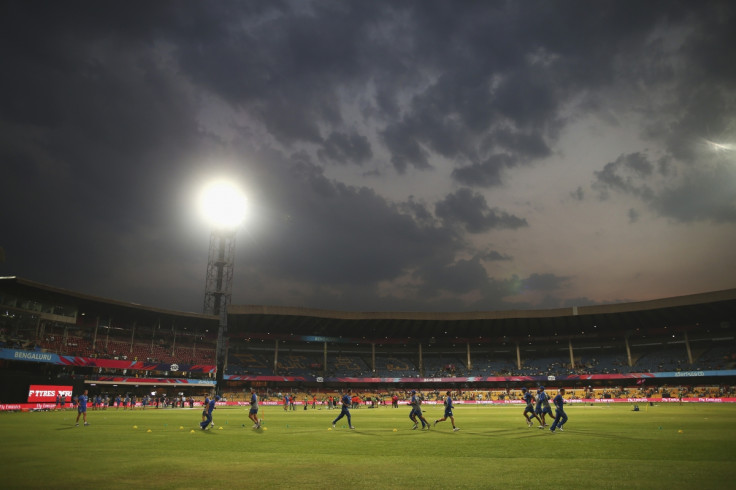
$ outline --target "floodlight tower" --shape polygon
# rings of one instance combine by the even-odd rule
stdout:
[[[227,348],[227,307],[231,300],[236,232],[245,217],[245,198],[236,186],[229,182],[219,181],[206,186],[200,198],[200,210],[213,227],[210,240],[203,309],[203,313],[219,316],[219,323],[216,350],[216,391],[221,394]]]

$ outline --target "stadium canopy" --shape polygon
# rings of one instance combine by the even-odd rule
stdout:
[[[736,289],[646,301],[542,310],[481,311],[452,313],[406,312],[353,312],[287,307],[229,305],[228,312],[230,336],[240,336],[266,332],[273,338],[304,337],[327,340],[345,338],[375,342],[388,341],[398,338],[432,342],[463,341],[481,342],[516,341],[532,337],[538,340],[549,337],[580,338],[593,338],[600,336],[635,334],[639,332],[678,331],[712,333],[720,329],[731,330],[736,314]]]
[[[125,323],[135,322],[140,325],[153,325],[159,323],[166,325],[175,324],[177,328],[216,328],[218,320],[216,316],[169,310],[89,295],[55,287],[17,277],[0,277],[0,307],[7,306],[12,302],[23,302],[26,306],[16,305],[24,310],[37,312],[41,318],[69,323],[73,323],[81,317],[107,319],[114,318],[116,322]]]
[[[644,301],[540,310],[515,310],[460,312],[358,312],[258,305],[228,305],[229,336],[239,338],[255,337],[283,339],[325,341],[342,340],[384,343],[412,341],[433,343],[460,342],[470,341],[480,343],[513,342],[531,337],[540,340],[557,337],[593,339],[597,337],[632,335],[643,332],[654,334],[680,331],[716,337],[719,330],[731,332],[736,324],[736,289]],[[0,277],[0,305],[7,307],[9,298],[22,298],[43,304],[46,310],[38,312],[40,316],[74,323],[72,319],[83,314],[89,318],[112,318],[123,323],[128,321],[151,325],[157,322],[176,325],[177,330],[184,327],[211,328],[218,320],[216,316],[162,309],[74,292],[15,277]]]

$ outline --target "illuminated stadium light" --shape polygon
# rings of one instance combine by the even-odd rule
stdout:
[[[247,215],[247,200],[236,184],[226,180],[216,180],[205,186],[199,195],[198,204],[200,213],[213,227],[210,240],[203,311],[206,314],[219,316],[219,324],[216,351],[216,387],[218,394],[222,394],[227,344],[227,306],[231,301],[234,263],[235,240],[237,228],[241,225]]]
[[[233,229],[241,225],[245,218],[247,213],[247,201],[244,194],[234,183],[223,180],[218,180],[212,182],[204,187],[199,197],[199,206],[200,212],[205,219],[216,228]]]
[[[705,138],[703,138],[702,143],[708,151],[716,153],[724,153],[733,152],[736,148],[736,144],[727,142],[719,142]]]

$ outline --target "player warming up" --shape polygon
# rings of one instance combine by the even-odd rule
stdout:
[[[79,424],[79,420],[80,416],[83,416],[83,422],[86,427],[90,424],[87,421],[87,412],[88,394],[88,390],[84,390],[83,394],[78,397],[78,414],[76,418],[76,426],[80,425]]]
[[[409,417],[414,421],[414,425],[413,429],[417,429],[417,419],[421,420],[422,426],[422,430],[427,429],[427,431],[431,427],[429,423],[423,416],[421,405],[421,395],[417,397],[416,390],[411,390],[412,395],[410,401],[410,405],[413,407]]]
[[[447,390],[446,394],[446,398],[444,401],[444,405],[445,409],[443,418],[435,420],[434,424],[435,426],[439,422],[445,421],[449,417],[452,423],[453,431],[459,431],[460,429],[455,426],[455,422],[453,414],[453,401],[451,397],[451,392]]]
[[[200,424],[201,430],[206,430],[210,423],[214,428],[214,424],[212,420],[212,413],[215,408],[216,402],[220,400],[220,396],[217,395],[207,403],[203,412],[203,416],[204,420]],[[204,400],[207,401],[207,398]]]
[[[258,403],[258,398],[254,388],[251,388],[251,397],[250,404],[249,417],[254,423],[253,428],[258,430],[261,426],[261,422],[262,420],[258,418],[258,412],[259,408]]]
[[[549,402],[549,397],[545,391],[544,386],[540,386],[538,390],[537,399],[536,414],[540,416],[542,424],[538,428],[542,429],[547,426],[546,421],[546,415],[552,416],[552,414]]]
[[[541,420],[535,412],[534,407],[534,396],[528,391],[526,387],[522,387],[522,399],[526,405],[523,414],[526,420],[529,427],[533,427],[532,417],[538,420],[540,426],[544,425]]]
[[[349,409],[352,403],[351,391],[352,390],[348,389],[341,399],[342,404],[342,408],[341,412],[336,419],[333,420],[332,424],[332,428],[335,428],[337,422],[342,418],[346,416],[348,420],[348,424],[350,429],[355,429],[351,422],[351,417]]]
[[[564,396],[565,392],[564,388],[560,388],[558,394],[554,397],[553,402],[555,406],[556,410],[555,419],[550,429],[553,434],[556,430],[563,431],[563,425],[567,422],[568,418],[564,410],[564,403],[565,405]]]

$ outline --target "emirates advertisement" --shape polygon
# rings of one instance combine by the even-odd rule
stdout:
[[[28,403],[47,402],[56,402],[56,396],[64,396],[66,403],[70,403],[71,401],[73,386],[46,385],[29,385]]]

